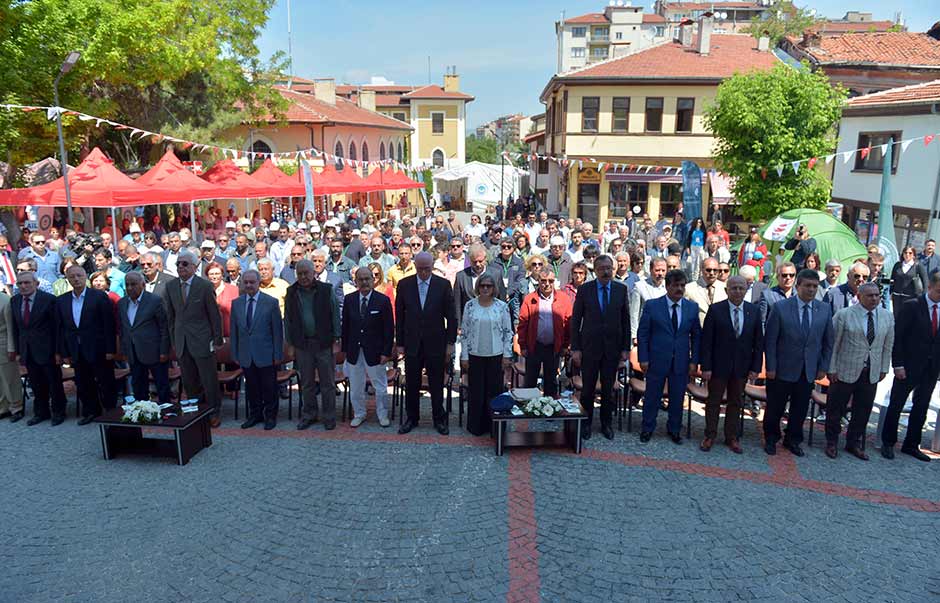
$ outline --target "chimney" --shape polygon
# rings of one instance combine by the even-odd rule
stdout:
[[[713,26],[712,12],[706,12],[699,18],[699,27],[698,50],[700,55],[707,56],[710,52],[710,42]]]
[[[336,95],[335,80],[332,78],[314,79],[314,95],[316,99],[334,106],[336,103]]]
[[[445,92],[459,92],[460,76],[455,73],[449,73],[444,75],[444,84],[443,88]]]
[[[758,51],[765,52],[769,51],[770,39],[767,34],[768,32],[764,31],[761,36],[758,40]]]
[[[376,92],[373,90],[358,89],[358,107],[374,112],[376,111]]]
[[[682,46],[686,48],[692,47],[692,27],[694,22],[690,19],[686,18],[681,21],[679,25],[679,41]]]
[[[803,32],[803,39],[802,46],[805,48],[815,47],[819,47],[821,43],[821,36],[818,32],[811,29],[808,29]]]

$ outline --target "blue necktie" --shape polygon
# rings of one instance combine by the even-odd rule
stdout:
[[[809,308],[808,304],[804,304],[803,306],[801,324],[801,328],[804,338],[808,336],[810,331],[810,325]]]
[[[248,303],[247,315],[246,320],[248,328],[250,329],[252,324],[254,309],[254,298],[250,296]]]
[[[609,304],[609,285],[602,286],[602,303],[601,312],[605,312]]]

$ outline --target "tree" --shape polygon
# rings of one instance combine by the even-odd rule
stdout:
[[[713,156],[717,167],[735,180],[732,189],[746,219],[761,220],[793,208],[822,208],[830,198],[831,182],[826,174],[802,163],[794,173],[791,162],[833,153],[837,142],[834,126],[839,119],[847,93],[841,86],[832,87],[824,74],[811,72],[806,64],[798,70],[780,64],[772,70],[736,75],[719,85],[715,101],[705,112],[705,122],[716,138]],[[784,166],[782,177],[777,174],[777,166]]]
[[[499,163],[500,149],[498,141],[496,139],[488,137],[478,137],[474,135],[469,135],[466,140],[466,158],[468,162],[473,161],[477,161],[490,164]]]
[[[816,16],[815,10],[795,6],[792,0],[780,0],[768,9],[769,15],[768,19],[761,19],[758,15],[751,19],[751,23],[743,31],[757,38],[769,36],[772,48],[783,38],[789,36],[801,36],[803,31],[816,25],[820,20]]]

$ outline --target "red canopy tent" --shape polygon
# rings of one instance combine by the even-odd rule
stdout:
[[[324,194],[339,193],[350,193],[365,192],[381,190],[371,187],[357,174],[353,168],[347,167],[340,171],[335,170],[337,169],[332,164],[326,166],[320,175],[327,180],[326,189],[333,187],[337,189],[327,193],[325,190]]]
[[[222,186],[238,189],[240,193],[237,198],[259,198],[291,196],[292,192],[283,186],[266,183],[254,178],[242,170],[230,158],[217,163],[199,177],[205,181]]]
[[[382,187],[374,190],[401,190],[415,188],[423,188],[424,185],[411,179],[403,172],[397,172],[391,169],[385,170],[377,169],[366,178],[366,183],[372,186],[377,186]]]
[[[281,187],[286,191],[291,191],[288,196],[305,196],[305,188],[302,182],[298,184],[297,179],[289,176],[276,166],[269,157],[257,170],[251,174],[251,177],[263,183]]]
[[[183,165],[176,156],[172,148],[169,148],[154,167],[138,178],[136,182],[154,188],[176,190],[180,191],[179,201],[190,201],[210,199],[243,198],[250,195],[241,189],[208,182],[194,174]]]

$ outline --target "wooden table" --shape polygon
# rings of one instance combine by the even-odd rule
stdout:
[[[588,419],[582,408],[580,413],[570,413],[563,411],[550,417],[536,417],[528,415],[514,415],[511,411],[499,412],[491,411],[492,423],[497,456],[502,456],[504,448],[509,447],[536,446],[563,446],[570,447],[576,454],[580,454],[582,446],[580,425],[582,421]],[[563,429],[559,431],[543,432],[515,431],[509,432],[508,427],[510,423],[517,424],[521,421],[550,421],[562,422]]]
[[[202,404],[196,412],[182,414],[178,406],[168,408],[163,412],[176,413],[178,416],[168,417],[157,423],[139,424],[121,422],[124,412],[121,407],[106,412],[94,420],[99,424],[104,460],[110,460],[121,454],[133,453],[172,458],[176,459],[179,465],[186,465],[192,457],[201,450],[212,445],[211,430],[208,422],[213,408]],[[158,431],[173,431],[174,440],[145,437],[143,431],[144,429]]]

